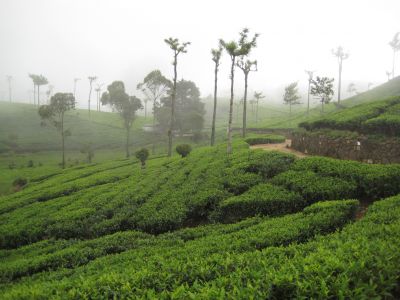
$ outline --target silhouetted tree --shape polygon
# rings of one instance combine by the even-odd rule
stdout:
[[[146,160],[147,160],[149,156],[149,152],[148,149],[144,148],[141,149],[135,152],[135,156],[141,163],[142,170],[143,169],[145,169]]]
[[[314,71],[307,70],[305,71],[308,75],[308,86],[307,103],[307,116],[309,115],[310,105],[310,93],[311,83],[313,79],[313,75]]]
[[[257,71],[257,62],[256,60],[252,61],[248,60],[244,61],[244,56],[241,56],[240,60],[237,61],[236,65],[243,71],[244,75],[245,87],[244,91],[243,104],[243,118],[242,135],[243,139],[246,135],[247,121],[247,98],[248,80],[248,76],[251,71]]]
[[[40,107],[40,86],[45,85],[49,84],[48,83],[48,82],[47,78],[42,75],[40,75],[36,77],[36,81],[38,97],[38,104]]]
[[[162,74],[159,70],[153,70],[144,78],[143,82],[137,85],[137,89],[141,90],[149,100],[150,98],[153,102],[153,129],[155,126],[155,119],[156,121],[155,115],[156,107],[159,103],[157,102],[167,93],[168,89],[172,87],[172,83],[166,78]]]
[[[97,99],[97,103],[96,110],[99,111],[101,110],[101,104],[100,100],[102,88],[104,84],[97,84],[97,86],[95,90],[96,91]]]
[[[392,73],[393,72],[387,71],[386,72],[386,76],[387,74],[388,81],[390,81],[390,77]]]
[[[320,99],[321,105],[321,112],[324,112],[324,104],[328,104],[331,100],[334,93],[333,88],[333,86],[334,78],[322,77],[316,76],[316,80],[312,80],[311,91],[311,95],[312,95]]]
[[[176,146],[176,152],[183,158],[189,155],[192,150],[191,146],[188,144],[181,144]]]
[[[44,105],[40,106],[38,112],[43,121],[42,125],[49,123],[55,127],[60,133],[62,141],[62,168],[65,168],[65,137],[70,136],[72,132],[64,129],[64,113],[75,108],[75,100],[72,93],[57,93],[51,97],[49,105]]]
[[[52,95],[54,88],[54,86],[50,84],[49,86],[48,84],[48,90],[46,92],[46,102],[49,103],[49,100]]]
[[[294,105],[300,104],[300,98],[301,98],[298,93],[298,86],[297,88],[298,83],[296,82],[294,82],[285,87],[285,91],[283,99],[284,103],[284,104],[289,105],[290,118],[291,118],[292,108],[293,104]]]
[[[395,60],[396,52],[400,50],[400,42],[399,35],[400,37],[400,32],[397,32],[394,36],[392,40],[389,43],[389,44],[393,51],[392,71],[391,73],[393,79],[395,76]]]
[[[348,86],[347,91],[350,95],[356,93],[357,91],[354,83],[350,83]]]
[[[101,98],[102,105],[110,105],[113,109],[117,111],[123,120],[123,125],[126,132],[126,157],[129,158],[130,156],[129,146],[130,144],[130,132],[133,122],[135,119],[137,110],[142,109],[143,107],[140,100],[134,96],[129,96],[125,91],[125,87],[123,81],[115,81],[107,87],[107,92],[104,92]]]
[[[175,120],[173,130],[177,130],[181,135],[185,133],[198,133],[203,129],[205,112],[204,105],[200,98],[200,91],[194,82],[185,80],[179,80],[176,85],[175,109],[174,120]],[[156,107],[156,115],[158,122],[162,128],[168,127],[170,121],[171,109],[171,96],[169,95],[161,99],[160,107]]]
[[[254,92],[254,96],[256,104],[256,124],[258,121],[258,117],[259,103],[261,99],[265,98],[265,96],[261,93],[263,92]]]
[[[349,56],[349,54],[344,52],[343,48],[340,45],[336,50],[332,49],[332,54],[337,57],[338,61],[339,69],[338,90],[338,103],[340,103],[341,97],[341,82],[342,70],[342,66],[343,60],[347,59]]]
[[[172,92],[171,99],[171,116],[169,129],[168,134],[169,139],[168,144],[168,156],[172,156],[172,142],[173,130],[175,119],[175,105],[176,91],[177,73],[177,69],[178,55],[181,53],[186,53],[187,51],[186,49],[190,42],[186,42],[180,43],[178,39],[170,37],[170,38],[164,40],[173,52],[173,57],[174,75]]]
[[[248,35],[250,31],[245,27],[239,34],[240,36],[238,41],[233,41],[227,42],[221,39],[220,43],[226,51],[230,57],[231,61],[231,69],[230,76],[231,84],[230,95],[231,93],[229,111],[228,130],[227,153],[230,154],[232,153],[232,118],[233,110],[234,88],[234,74],[236,63],[236,58],[240,56],[247,56],[251,51],[257,45],[256,42],[259,35],[255,34],[249,41]]]
[[[32,74],[27,75],[30,77],[32,81],[34,86],[33,97],[33,104],[36,105],[36,84],[38,76],[39,75]]]
[[[95,76],[89,76],[88,78],[90,86],[88,101],[88,108],[89,114],[90,116],[91,108],[91,104],[90,106],[91,101],[91,97],[92,89],[93,82],[97,80],[97,77]]]
[[[73,91],[74,99],[76,96],[76,86],[78,81],[82,79],[79,78],[74,78],[74,84]]]
[[[13,76],[7,75],[6,77],[8,84],[9,98],[9,102],[12,102],[12,87],[11,83],[13,78],[11,77]]]
[[[91,143],[88,143],[83,145],[80,151],[82,152],[80,153],[86,154],[86,158],[88,163],[92,163],[92,160],[95,155],[94,149]]]
[[[213,111],[212,124],[211,141],[211,145],[212,147],[215,143],[215,133],[216,115],[217,103],[218,77],[218,73],[220,64],[220,60],[222,55],[222,45],[220,44],[218,48],[219,49],[211,49],[212,59],[215,65],[214,70],[214,100]]]

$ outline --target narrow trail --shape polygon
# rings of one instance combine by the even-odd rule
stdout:
[[[258,149],[279,151],[293,154],[298,157],[301,158],[307,157],[308,155],[290,148],[291,146],[291,141],[290,139],[286,139],[286,141],[282,143],[274,144],[262,144],[254,145],[249,148],[254,149]]]

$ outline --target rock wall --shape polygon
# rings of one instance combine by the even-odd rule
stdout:
[[[296,150],[308,154],[326,156],[335,158],[361,161],[369,163],[400,163],[400,143],[399,139],[393,138],[388,138],[384,140],[378,140],[370,138],[366,136],[360,136],[356,138],[336,137],[331,137],[323,134],[293,133],[292,136],[291,147]]]

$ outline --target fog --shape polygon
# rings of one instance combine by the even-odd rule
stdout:
[[[367,89],[368,81],[377,84],[387,81],[385,70],[391,70],[392,51],[388,43],[400,28],[399,16],[400,4],[399,0],[313,1],[214,1],[185,1],[181,0],[159,1],[118,1],[16,0],[0,0],[0,98],[4,100],[8,98],[6,75],[13,76],[13,98],[17,101],[29,103],[33,87],[27,73],[44,74],[54,87],[54,91],[73,91],[73,77],[81,78],[77,86],[77,98],[80,106],[84,106],[88,97],[89,84],[87,78],[90,74],[98,76],[98,83],[108,84],[115,80],[124,80],[129,93],[137,94],[136,86],[149,71],[159,68],[167,77],[172,78],[172,52],[162,40],[170,36],[191,42],[188,53],[180,56],[178,64],[178,77],[194,81],[199,87],[204,97],[213,91],[213,64],[209,50],[216,47],[220,38],[227,40],[237,39],[239,31],[244,27],[260,34],[258,45],[250,57],[259,61],[259,71],[250,73],[249,85],[250,91],[259,90],[264,92],[270,100],[280,101],[279,96],[284,85],[297,80],[303,92],[308,79],[304,69],[317,70],[316,74],[337,78],[337,61],[330,51],[341,44],[350,55],[343,67],[343,91],[349,82],[355,82],[359,91]],[[224,54],[220,74],[219,89],[222,96],[228,94],[229,82],[229,58]],[[237,69],[236,92],[241,91],[243,85],[241,71]],[[396,66],[400,74],[400,58]]]

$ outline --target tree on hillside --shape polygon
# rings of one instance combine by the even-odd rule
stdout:
[[[254,96],[256,107],[256,124],[258,121],[258,117],[259,103],[261,99],[265,98],[265,96],[261,93],[263,92],[256,92],[255,90],[254,95]]]
[[[146,164],[146,160],[147,160],[149,156],[149,152],[148,149],[144,148],[141,149],[135,152],[135,156],[141,163],[142,170],[143,169],[145,169]]]
[[[49,103],[49,101],[53,93],[54,87],[54,86],[50,84],[49,83],[48,88],[46,92],[46,103]]]
[[[321,111],[323,114],[324,110],[324,104],[328,104],[331,100],[334,93],[333,88],[333,86],[334,78],[322,77],[317,76],[315,80],[312,80],[311,91],[311,95],[312,95],[320,99],[321,105]]]
[[[243,71],[245,84],[243,102],[243,118],[242,135],[243,139],[246,135],[247,119],[247,98],[248,80],[248,76],[251,71],[257,71],[257,60],[252,61],[248,60],[244,61],[244,56],[241,56],[239,60],[237,61],[236,65]]]
[[[48,123],[52,125],[60,132],[62,143],[62,168],[65,168],[65,138],[71,135],[70,131],[64,129],[64,113],[75,108],[75,100],[72,93],[57,93],[51,97],[49,105],[44,105],[40,106],[38,112],[43,121],[42,126]]]
[[[97,88],[96,86],[95,90],[97,98],[97,103],[96,110],[99,111],[101,110],[101,100],[100,102],[102,88],[104,84],[97,84]]]
[[[161,98],[165,96],[168,90],[168,89],[172,87],[172,83],[167,78],[162,75],[161,71],[157,70],[153,70],[145,77],[143,81],[137,85],[137,89],[141,90],[147,98],[151,100],[153,105],[153,129],[155,126],[155,122],[156,118],[155,115],[156,107],[160,105],[158,102]]]
[[[93,82],[97,80],[97,76],[89,76],[88,78],[90,86],[88,101],[88,108],[89,114],[90,116],[91,108],[90,104],[91,102],[91,98],[92,88]]]
[[[341,82],[342,70],[342,66],[343,60],[347,59],[349,56],[349,54],[344,52],[343,48],[340,45],[336,50],[332,49],[332,53],[338,60],[339,69],[338,88],[338,103],[340,103],[341,97]]]
[[[12,84],[12,79],[13,79],[11,75],[7,75],[6,77],[8,84],[9,98],[9,102],[12,102],[12,87],[11,82]]]
[[[227,154],[232,154],[232,117],[233,111],[234,89],[234,74],[236,63],[237,57],[243,56],[247,56],[251,51],[251,50],[257,46],[256,42],[259,35],[255,34],[253,38],[249,39],[249,30],[245,27],[239,34],[240,36],[238,41],[234,41],[234,40],[227,42],[222,39],[221,38],[220,43],[225,50],[228,54],[231,60],[231,65],[230,80],[231,82],[230,95],[231,93],[230,100],[229,112],[228,129]]]
[[[307,102],[307,116],[309,115],[310,105],[310,93],[311,83],[313,79],[313,75],[314,71],[308,70],[304,71],[308,74],[308,85]]]
[[[79,78],[74,78],[74,82],[73,93],[74,99],[76,96],[76,86],[78,81],[82,79]]]
[[[47,78],[42,75],[38,75],[36,78],[37,91],[38,95],[38,104],[40,107],[40,86],[45,85],[49,84],[48,83],[48,82]]]
[[[129,146],[130,144],[130,131],[133,123],[136,117],[136,113],[138,110],[143,108],[140,99],[134,96],[129,96],[125,91],[125,87],[123,81],[115,81],[107,87],[107,92],[104,92],[101,98],[102,105],[110,105],[113,109],[117,111],[123,120],[123,125],[126,132],[126,157],[129,158],[130,156]]]
[[[289,117],[291,120],[292,107],[293,105],[297,105],[300,104],[300,98],[301,98],[298,93],[298,83],[296,82],[294,82],[285,87],[285,91],[283,99],[284,103],[284,104],[289,105],[289,110],[290,114]]]
[[[86,158],[88,163],[92,163],[92,160],[95,155],[95,152],[92,144],[91,143],[87,143],[82,146],[80,151],[82,152],[80,153],[86,154]]]
[[[390,80],[390,79],[392,72],[388,71],[386,71],[386,75],[388,79],[389,82]]]
[[[358,91],[357,90],[354,83],[350,83],[348,86],[347,91],[350,95],[354,94]]]
[[[33,104],[36,105],[36,87],[37,75],[33,74],[28,74],[28,75],[31,79],[33,83],[34,87],[33,94]]]
[[[198,133],[203,129],[205,112],[204,105],[200,98],[200,91],[194,82],[181,79],[176,85],[176,98],[174,119],[175,119],[173,130],[179,131],[181,135],[185,133]],[[156,107],[156,115],[158,122],[162,128],[168,127],[170,120],[171,104],[171,96],[162,97],[160,107]]]
[[[218,77],[218,73],[220,64],[220,60],[222,55],[222,45],[220,44],[218,48],[219,49],[211,49],[212,59],[215,65],[214,70],[214,100],[213,111],[212,124],[211,141],[211,145],[212,147],[215,143],[215,129],[216,119],[217,99],[217,95]]]
[[[400,41],[399,36],[400,38],[400,32],[398,32],[394,35],[393,39],[389,42],[389,46],[392,48],[393,52],[392,70],[391,74],[393,79],[395,76],[395,60],[396,52],[400,50]]]
[[[173,131],[175,120],[175,109],[176,93],[177,75],[177,71],[178,55],[181,53],[187,53],[187,46],[190,45],[190,42],[186,42],[180,43],[178,39],[170,37],[170,38],[163,40],[170,48],[173,52],[173,61],[172,63],[174,67],[174,74],[172,91],[171,98],[171,115],[168,133],[168,156],[170,157],[172,154],[172,141]]]

